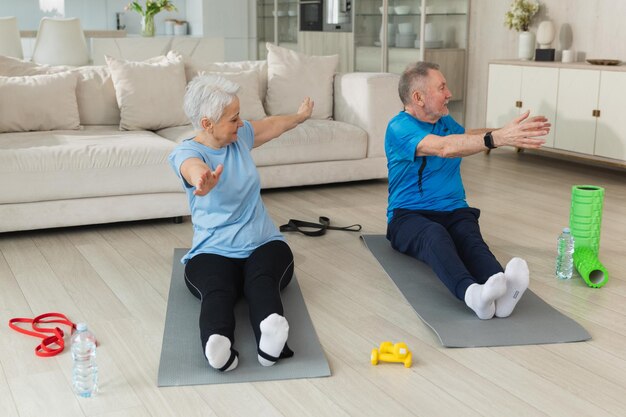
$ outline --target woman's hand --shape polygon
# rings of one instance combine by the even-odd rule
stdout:
[[[296,127],[299,124],[310,118],[312,114],[314,103],[310,97],[306,97],[300,105],[296,113],[285,115],[270,116],[263,119],[250,122],[254,130],[254,142],[253,147],[257,147],[279,136],[285,132]]]
[[[214,188],[218,181],[223,171],[223,165],[219,164],[213,172],[208,166],[202,173],[201,171],[193,183],[195,189],[193,194],[197,196],[203,196],[207,194]]]
[[[305,121],[311,117],[314,106],[314,102],[310,97],[306,97],[301,104],[296,114],[300,117],[301,117],[301,122]]]

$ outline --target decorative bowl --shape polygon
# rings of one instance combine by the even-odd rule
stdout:
[[[413,24],[409,22],[410,23],[399,23],[398,26],[398,32],[402,34],[410,34],[414,33]]]
[[[409,5],[402,5],[398,6],[395,6],[394,9],[395,14],[400,15],[404,15],[409,14],[411,10],[411,6]]]
[[[586,62],[593,65],[602,65],[611,66],[620,65],[621,61],[620,60],[610,59],[587,59]]]

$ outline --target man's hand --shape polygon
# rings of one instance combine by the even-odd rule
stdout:
[[[520,148],[539,148],[546,142],[542,137],[549,134],[551,125],[544,116],[536,116],[529,118],[530,111],[527,111],[522,114],[500,129],[493,131],[492,135],[494,139],[494,143],[497,147],[504,146],[512,146]]]
[[[201,172],[195,180],[192,185],[196,188],[193,193],[194,195],[199,196],[203,196],[207,194],[214,188],[218,181],[223,171],[223,165],[219,164],[213,172],[208,166],[203,172]]]

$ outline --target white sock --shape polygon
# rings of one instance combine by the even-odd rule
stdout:
[[[216,369],[221,369],[228,361],[231,355],[231,341],[226,337],[218,334],[214,334],[209,337],[205,347],[205,354],[211,366]],[[236,357],[232,363],[224,372],[230,371],[236,368],[238,364],[238,357]]]
[[[526,261],[520,258],[516,257],[511,259],[506,266],[504,274],[507,286],[507,290],[504,295],[495,300],[496,310],[495,315],[502,318],[507,317],[512,313],[517,303],[521,298],[523,294],[528,287],[529,283],[529,270]]]
[[[259,349],[268,355],[275,357],[279,357],[288,338],[289,326],[286,318],[280,315],[273,313],[264,319],[260,324],[261,336],[259,344]],[[270,366],[276,363],[275,362],[264,358],[259,355],[257,360],[264,366]]]
[[[495,301],[505,293],[507,288],[504,274],[500,272],[491,276],[484,284],[472,284],[467,288],[464,299],[467,306],[473,310],[480,319],[491,319],[494,315],[496,310]]]

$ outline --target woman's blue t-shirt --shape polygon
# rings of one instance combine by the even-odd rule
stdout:
[[[445,136],[453,134],[461,134],[466,131],[449,115],[442,117],[434,124],[420,121],[408,113],[402,111],[389,122],[386,132],[385,141],[385,150],[387,158],[389,189],[387,217],[389,223],[393,216],[393,210],[399,208],[414,210],[449,211],[468,206],[465,199],[465,193],[460,174],[460,168],[461,158],[443,158],[436,156],[416,156],[416,149],[419,143],[426,135],[433,134],[439,136]],[[420,187],[420,171],[425,159],[425,164],[421,173],[421,190]]]
[[[268,215],[260,195],[260,179],[254,162],[250,153],[254,140],[254,131],[249,122],[244,121],[244,125],[238,129],[237,140],[221,149],[214,149],[201,144],[191,139],[186,140],[176,147],[169,157],[170,165],[181,179],[189,201],[194,232],[191,250],[182,259],[183,264],[198,253],[211,253],[233,258],[248,258],[256,248],[270,241],[284,239]],[[223,164],[223,171],[215,187],[206,196],[195,196],[192,192],[196,189],[184,180],[180,172],[181,165],[187,158],[198,158],[205,162],[213,171],[219,164]]]

